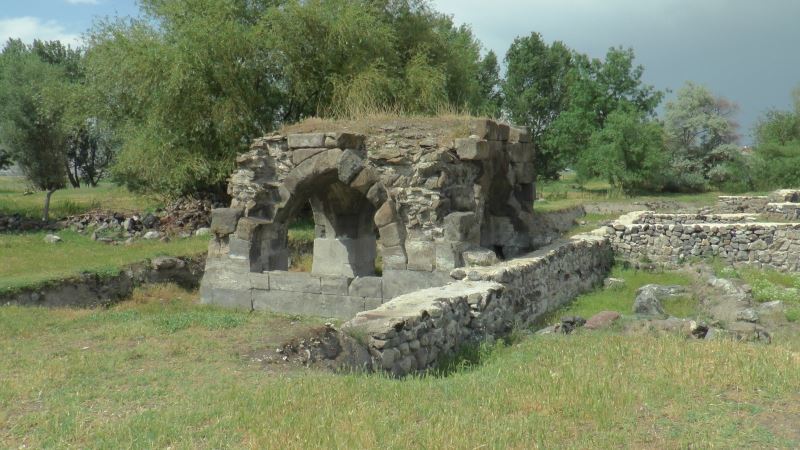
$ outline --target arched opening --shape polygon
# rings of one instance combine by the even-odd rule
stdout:
[[[298,185],[293,194],[287,192],[287,198],[275,208],[272,220],[265,219],[260,231],[252,235],[251,272],[289,270],[290,254],[297,258],[296,249],[288,247],[288,231],[290,225],[305,222],[307,228],[309,219],[313,219],[313,240],[311,273],[320,276],[338,276],[352,278],[376,275],[375,263],[377,255],[377,235],[374,220],[376,208],[361,191],[351,187],[339,180],[336,170],[316,176]],[[308,218],[309,205],[311,214]],[[293,230],[294,235],[299,230]]]

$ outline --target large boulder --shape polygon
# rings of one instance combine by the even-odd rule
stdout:
[[[675,285],[669,286],[650,284],[642,287],[637,290],[633,308],[633,312],[640,315],[655,316],[665,316],[666,314],[662,306],[661,302],[666,299],[684,294],[686,292],[684,287]]]

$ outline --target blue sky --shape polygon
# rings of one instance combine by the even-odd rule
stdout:
[[[750,129],[759,115],[771,108],[786,109],[790,107],[790,91],[800,83],[800,53],[796,50],[800,40],[800,0],[492,0],[433,0],[436,9],[453,16],[456,22],[470,24],[478,38],[502,58],[514,37],[538,30],[547,41],[562,40],[573,49],[599,57],[611,46],[634,47],[639,62],[645,66],[645,81],[659,88],[676,90],[687,80],[699,82],[740,105],[739,119],[746,144]],[[9,37],[56,39],[77,43],[94,18],[118,15],[136,15],[137,8],[134,0],[0,0],[0,39],[4,41]]]

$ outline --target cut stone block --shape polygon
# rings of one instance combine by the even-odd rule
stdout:
[[[435,243],[435,254],[436,270],[451,270],[463,266],[462,255],[465,245],[464,243],[458,242]]]
[[[321,294],[321,282],[320,277],[307,273],[298,272],[268,271],[270,290],[277,291],[281,291],[300,292]]]
[[[465,263],[468,267],[481,266],[490,266],[495,264],[499,261],[494,251],[486,249],[478,249],[474,250],[470,250],[463,252],[463,258]]]
[[[406,244],[408,263],[407,267],[410,270],[425,271],[431,271],[434,269],[435,253],[435,248],[432,242],[418,241],[407,241]]]
[[[348,295],[349,291],[349,286],[352,279],[347,277],[333,277],[324,276],[320,277],[321,283],[321,290],[323,294]]]
[[[396,223],[392,223],[380,228],[379,232],[382,245],[389,247],[395,247],[400,245],[403,243],[404,229],[400,224]]]
[[[218,237],[223,237],[232,234],[236,229],[237,223],[243,214],[243,210],[240,208],[218,208],[212,210],[212,215],[211,232],[215,234]]]
[[[298,149],[292,152],[292,162],[297,165],[306,160],[323,152],[327,151],[327,148],[301,148],[303,149]]]
[[[299,292],[277,291],[253,291],[252,300],[252,309],[270,311],[287,314],[293,314],[320,317],[327,317],[343,319],[350,319],[356,314],[366,309],[366,300],[362,298],[339,295],[313,294]]]
[[[484,160],[489,159],[491,153],[488,141],[471,138],[467,138],[465,139],[456,139],[455,142],[457,154],[460,159],[465,160]]]
[[[480,230],[479,230],[477,218],[474,212],[457,212],[447,215],[444,219],[444,234],[446,240],[451,241],[478,242]]]
[[[264,273],[249,273],[250,284],[253,289],[268,290],[270,289],[269,279],[269,275]]]
[[[325,133],[307,133],[305,134],[291,134],[287,136],[288,147],[292,149],[303,148],[320,148],[325,147]]]
[[[374,236],[369,236],[362,238],[355,239],[345,238],[318,238],[314,240],[314,246],[312,268],[312,273],[319,275],[344,276],[353,278],[357,276],[366,276],[374,274],[375,266],[376,248],[377,244]]]
[[[389,269],[402,270],[406,270],[407,266],[407,257],[403,246],[387,247],[383,246],[381,250],[382,261],[384,270]]]
[[[487,140],[496,140],[498,135],[498,127],[497,123],[491,120],[485,119],[476,119],[472,124],[470,128],[470,134],[478,137],[478,139]]]
[[[350,283],[349,290],[349,295],[353,297],[383,298],[382,287],[382,277],[357,277]]]

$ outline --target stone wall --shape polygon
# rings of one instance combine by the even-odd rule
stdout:
[[[534,211],[533,222],[533,226],[536,231],[531,237],[534,248],[540,248],[550,244],[559,239],[577,225],[577,220],[585,216],[586,212],[584,207],[581,205],[561,210],[544,212]]]
[[[250,151],[240,156],[228,187],[233,200],[230,207],[213,210],[211,229],[213,235],[201,294],[202,302],[241,307],[260,307],[280,312],[303,312],[347,318],[380,302],[422,288],[446,285],[451,269],[518,256],[534,248],[535,224],[533,216],[534,185],[533,150],[527,130],[485,120],[467,120],[453,128],[442,128],[435,119],[408,125],[384,125],[379,132],[365,135],[342,130],[268,136],[254,141]],[[313,213],[315,232],[311,275],[285,275],[292,279],[303,279],[301,291],[276,288],[272,280],[288,268],[287,230],[290,222],[308,205]],[[349,289],[375,277],[375,258],[382,258],[381,296],[352,294]],[[331,294],[306,287],[321,284],[323,279],[334,279],[346,288]],[[320,308],[313,310],[311,297],[316,294]],[[339,300],[343,306],[331,307]]]
[[[769,200],[767,196],[719,196],[714,211],[721,213],[760,213],[764,211]]]
[[[725,223],[748,222],[755,222],[757,218],[755,214],[705,214],[701,213],[697,214],[677,214],[657,213],[649,211],[639,212],[632,218],[632,223],[637,224],[649,224],[653,225],[658,224],[682,224],[705,223]]]
[[[677,266],[691,257],[718,258],[733,265],[746,265],[783,271],[800,271],[800,223],[720,222],[675,223],[639,223],[651,213],[639,212],[623,216],[606,229],[617,257],[631,261],[647,261],[668,266]]]
[[[524,256],[487,267],[456,269],[450,274],[456,280],[446,286],[426,289],[400,296],[370,311],[360,313],[344,325],[343,333],[354,337],[368,348],[369,358],[363,362],[367,369],[388,371],[397,376],[428,369],[455,352],[466,343],[505,336],[515,326],[530,326],[536,319],[600,284],[610,269],[613,258],[610,245],[605,237],[594,235],[579,235]]]

